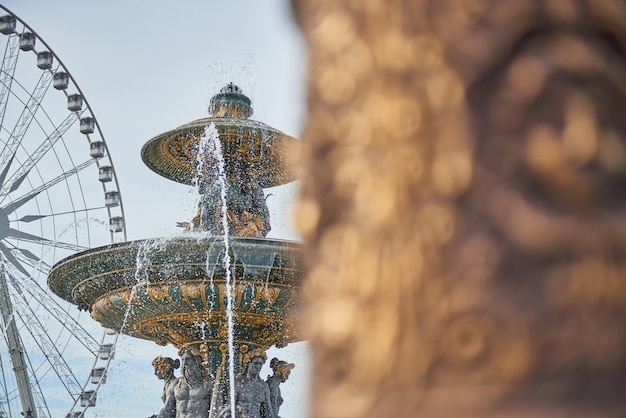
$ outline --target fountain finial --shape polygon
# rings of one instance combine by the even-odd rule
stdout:
[[[210,115],[214,117],[221,117],[242,118],[246,119],[250,117],[253,112],[250,98],[244,95],[240,87],[231,82],[222,88],[219,93],[215,95],[211,98],[208,110]]]

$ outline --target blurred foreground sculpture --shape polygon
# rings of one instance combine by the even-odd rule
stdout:
[[[626,127],[626,7],[623,1],[610,0],[370,1],[294,0],[296,17],[309,45],[309,116],[304,135],[302,192],[295,217],[308,246],[309,263],[308,291],[314,374],[312,415],[316,417],[626,417]]]

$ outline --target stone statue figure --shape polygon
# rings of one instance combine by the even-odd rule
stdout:
[[[236,378],[236,382],[235,386],[236,392],[236,405],[243,409],[243,413],[246,418],[276,418],[270,400],[270,392],[267,384],[259,376],[260,371],[267,358],[265,352],[260,349],[254,349],[246,354],[244,358],[244,369]]]
[[[167,397],[165,406],[162,411],[163,415],[159,415],[159,417],[191,418],[207,418],[210,404],[210,393],[213,383],[204,370],[201,357],[192,353],[191,350],[185,348],[181,350],[180,354],[181,358],[181,375],[172,386],[173,396]]]
[[[255,180],[241,169],[236,168],[229,173],[226,182],[226,201],[229,232],[232,236],[263,237],[271,230],[269,212],[262,189]],[[199,206],[199,221],[193,222],[199,224],[200,229],[219,236],[224,233],[222,221],[222,209],[221,182],[216,178],[209,177],[200,183],[198,190],[202,196]]]
[[[270,392],[270,402],[276,418],[278,418],[279,409],[283,402],[280,389],[280,384],[285,382],[289,377],[291,371],[295,366],[295,364],[285,362],[274,357],[270,362],[270,366],[274,373],[270,377],[269,375],[266,381]]]
[[[171,358],[158,356],[151,362],[155,370],[155,375],[160,379],[164,380],[164,386],[162,394],[162,400],[165,406],[161,410],[158,415],[153,416],[156,418],[175,418],[175,408],[171,409],[166,409],[167,402],[174,402],[174,386],[177,380],[174,374],[174,370],[180,367],[180,362],[178,359],[174,360]]]

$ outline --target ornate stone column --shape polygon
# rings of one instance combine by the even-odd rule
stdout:
[[[309,319],[314,364],[313,417],[626,417],[626,115],[626,6],[623,1],[599,0],[476,0],[472,1],[326,0],[294,0],[295,14],[307,40],[310,53],[308,102],[309,115],[304,134],[302,191],[295,217],[308,246],[310,272],[307,285]]]

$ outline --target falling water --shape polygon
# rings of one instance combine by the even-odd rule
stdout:
[[[196,194],[200,196],[196,201],[196,207],[203,204],[203,195],[206,191],[207,184],[206,183],[207,179],[211,177],[208,172],[207,156],[213,153],[209,145],[212,142],[210,128],[214,126],[211,124],[205,128],[204,134],[200,136],[198,146],[198,151],[195,158],[195,163],[196,171],[192,183],[194,187]],[[206,276],[210,278],[210,286],[211,292],[215,291],[213,280],[214,265],[212,270],[209,261],[209,257],[213,243],[209,243],[205,265]],[[206,337],[206,329],[207,323],[199,318],[195,324],[201,335],[203,341]],[[214,298],[211,298],[209,310],[209,315],[213,310]],[[190,230],[194,230],[193,219],[190,222]],[[203,237],[201,234],[198,238],[198,242],[202,241]]]
[[[211,128],[215,129],[212,123],[205,128],[204,134],[200,136],[198,146],[198,151],[195,158],[195,163],[196,169],[192,183],[196,192],[196,194],[200,196],[199,200],[196,200],[196,206],[202,203],[203,195],[206,191],[207,186],[206,181],[211,177],[213,177],[213,173],[208,173],[207,155],[212,153],[210,146],[212,132],[210,132]],[[191,230],[193,230],[193,224],[191,220]],[[218,135],[216,131],[214,135]]]
[[[233,289],[233,284],[234,280],[231,274],[231,267],[229,233],[229,229],[227,211],[227,186],[224,159],[218,133],[214,125],[211,124],[205,128],[204,138],[206,138],[205,146],[210,145],[208,148],[212,153],[217,163],[217,179],[220,189],[221,205],[221,221],[224,232],[224,246],[225,254],[224,259],[226,279],[226,285],[227,305],[226,309],[228,337],[228,365],[231,418],[235,418],[235,381],[234,326]]]
[[[151,262],[150,256],[153,251],[162,249],[166,243],[166,239],[160,238],[142,241],[138,248],[136,258],[136,266],[134,278],[135,282],[131,289],[128,300],[125,315],[119,333],[122,333],[126,326],[129,317],[132,311],[133,302],[137,294],[138,289],[142,286],[149,287],[149,277],[148,268]]]

